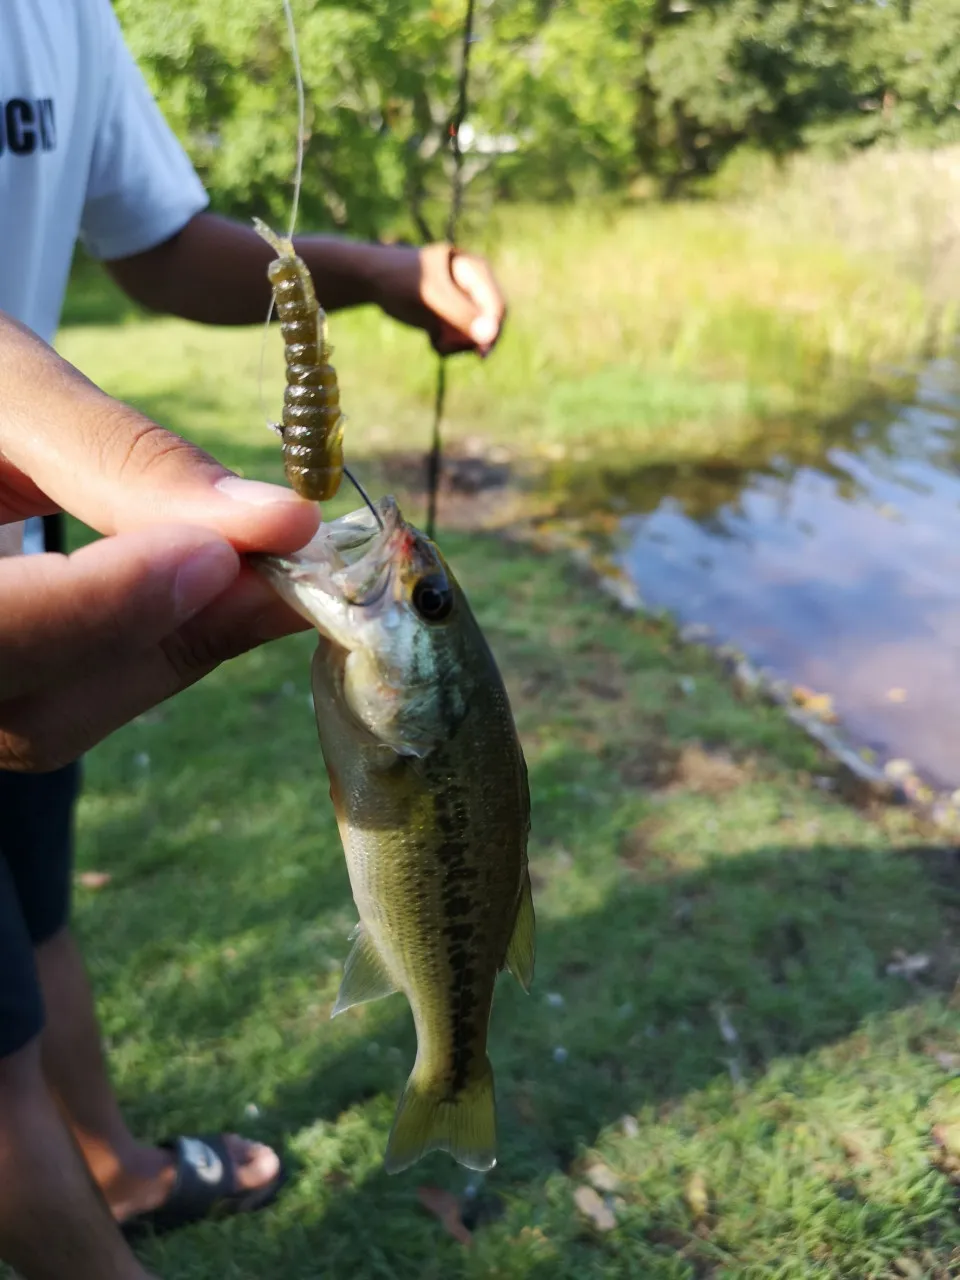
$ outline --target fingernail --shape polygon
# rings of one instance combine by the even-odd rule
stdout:
[[[234,476],[227,476],[216,483],[215,488],[219,491],[237,502],[259,507],[278,504],[301,504],[305,501],[291,489],[281,486],[260,481],[248,480]]]
[[[239,573],[240,563],[237,554],[227,542],[212,542],[198,549],[177,571],[174,589],[174,608],[179,622],[186,621],[204,607],[231,584]]]
[[[488,347],[496,337],[498,329],[496,321],[491,316],[479,316],[472,323],[470,327],[470,336],[478,347]]]

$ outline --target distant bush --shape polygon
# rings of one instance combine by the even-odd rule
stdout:
[[[729,0],[489,0],[478,7],[470,121],[475,131],[467,173],[487,194],[526,200],[594,198],[605,192],[671,194],[709,179],[744,150],[777,158],[812,147],[840,153],[898,139],[934,145],[960,139],[960,0]],[[354,6],[322,0],[294,0],[307,94],[308,157],[303,200],[304,225],[343,227],[362,234],[416,232],[419,214],[435,215],[445,191],[450,115],[454,107],[464,0],[366,0]],[[277,0],[169,0],[162,6],[114,0],[125,31],[157,95],[221,208],[286,220],[296,138],[296,97],[282,8]]]

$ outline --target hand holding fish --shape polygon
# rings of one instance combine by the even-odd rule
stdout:
[[[283,487],[244,481],[177,436],[103,393],[28,331],[0,313],[0,528],[29,516],[51,514],[62,507],[108,536],[68,557],[51,555],[0,558],[0,768],[47,770],[74,758],[129,719],[191,684],[227,658],[305,626],[249,568],[242,567],[238,550],[289,551],[302,544],[318,526],[319,511]]]

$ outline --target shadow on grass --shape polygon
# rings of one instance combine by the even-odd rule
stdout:
[[[529,1003],[502,982],[493,1019],[492,1055],[498,1083],[500,1164],[482,1185],[489,1206],[514,1218],[514,1241],[523,1227],[556,1215],[557,1181],[621,1116],[653,1111],[668,1120],[672,1108],[691,1093],[714,1091],[720,1115],[728,1107],[731,1060],[748,1085],[777,1059],[797,1058],[841,1040],[893,1010],[932,993],[930,984],[919,988],[884,975],[885,959],[912,929],[903,917],[896,925],[884,909],[898,889],[908,901],[924,876],[923,863],[930,858],[944,878],[943,851],[919,848],[906,860],[868,854],[861,848],[814,845],[803,851],[772,846],[721,869],[621,891],[594,914],[561,921],[540,918],[539,980]],[[461,1191],[468,1176],[442,1157],[430,1157],[410,1174],[394,1180],[374,1168],[358,1186],[339,1186],[312,1223],[301,1228],[315,1251],[334,1246],[342,1266],[369,1267],[362,1224],[382,1224],[391,1266],[383,1274],[412,1277],[427,1274],[438,1242],[444,1262],[435,1275],[459,1274],[457,1250],[432,1228],[403,1256],[404,1222],[417,1214],[414,1187],[433,1184]],[[275,1115],[304,1126],[356,1109],[375,1121],[383,1144],[393,1105],[367,1105],[375,1096],[396,1098],[405,1072],[376,1070],[362,1041],[326,1069],[280,1088]],[[603,1248],[585,1227],[564,1249],[564,1276],[591,1275]],[[415,1045],[405,1010],[378,1019],[376,1037],[400,1046],[404,1067],[413,1061]],[[610,1248],[611,1275],[632,1275],[630,1229]],[[555,1259],[497,1273],[544,1278],[560,1273]],[[718,1027],[719,1004],[740,1038],[735,1048],[724,1042]],[[947,876],[954,900],[960,892],[960,870],[952,859]],[[656,1241],[658,1209],[650,1205],[644,1237]],[[563,1010],[544,1009],[546,992],[563,995]],[[861,1213],[883,1219],[881,1204],[866,1201]],[[554,1057],[560,1045],[568,1055],[562,1063]]]
[[[533,1162],[539,1170],[567,1167],[578,1151],[623,1114],[699,1089],[726,1072],[732,1051],[719,1032],[716,1008],[722,1003],[738,1035],[737,1053],[746,1072],[760,1071],[777,1057],[802,1054],[848,1035],[864,1021],[931,990],[887,977],[885,967],[896,948],[931,941],[926,928],[916,933],[909,907],[894,920],[890,900],[909,902],[920,886],[923,860],[935,860],[943,883],[942,850],[916,850],[913,858],[817,844],[804,850],[774,845],[703,872],[621,889],[595,913],[558,920],[540,915],[537,989],[528,1000],[502,980],[493,1021],[493,1051],[502,1073],[502,1164],[511,1171]],[[339,1114],[377,1090],[391,1091],[396,1073],[372,1066],[363,1034],[349,1052],[322,1073],[290,1082],[278,1091],[275,1110],[297,1126]],[[405,1064],[413,1064],[412,1022],[399,998],[380,1012],[377,1036],[400,1044]],[[208,1004],[202,991],[183,1005],[182,1017],[203,1018]],[[547,991],[562,996],[562,1013],[540,1009]],[[299,920],[299,896],[290,896],[282,909],[293,925]],[[954,862],[948,879],[953,896],[960,894],[960,870]],[[938,975],[949,987],[958,975],[951,966]],[[567,1055],[561,1063],[553,1055],[559,1044]]]
[[[625,882],[597,910],[564,918],[540,913],[537,982],[529,998],[503,978],[494,1011],[491,1049],[498,1085],[500,1163],[483,1190],[500,1207],[520,1203],[533,1213],[550,1198],[550,1182],[623,1115],[670,1106],[690,1093],[725,1084],[732,1057],[749,1082],[777,1059],[803,1055],[848,1036],[873,1019],[952,983],[957,973],[951,954],[936,962],[930,983],[917,986],[885,974],[894,949],[921,950],[941,929],[928,872],[935,869],[938,893],[960,901],[960,873],[955,856],[933,847],[895,854],[869,848],[815,843],[805,849],[775,844],[691,874]],[[430,1157],[409,1175],[390,1180],[377,1166],[395,1103],[416,1051],[411,1019],[400,997],[356,1015],[346,1029],[326,1022],[329,994],[294,1069],[276,1071],[264,1098],[253,1061],[246,1061],[246,1087],[261,1100],[262,1118],[245,1129],[273,1143],[300,1134],[294,1160],[301,1204],[292,1221],[263,1237],[264,1225],[240,1224],[231,1238],[263,1253],[263,1266],[291,1265],[295,1276],[363,1274],[410,1276],[459,1274],[459,1254],[416,1209],[414,1187],[430,1183],[462,1190],[466,1175],[443,1157]],[[236,1119],[217,1100],[234,1096],[231,1042],[259,1022],[270,1028],[272,1003],[288,984],[301,983],[313,960],[307,947],[275,943],[155,995],[150,1015],[175,1056],[148,1105],[135,1092],[127,1098],[131,1112],[159,1127],[173,1116],[233,1125]],[[295,938],[335,901],[351,914],[340,871],[322,866],[306,880],[263,901],[225,889],[216,925],[191,933],[191,946],[223,945],[241,922],[245,931],[283,921],[283,937]],[[218,1044],[220,1064],[192,1064],[177,1030]],[[289,1058],[290,1029],[275,1028],[265,1051]],[[732,1049],[718,1030],[718,1003],[736,1030],[739,1043]],[[557,1273],[555,1264],[522,1268],[515,1274],[538,1277]],[[169,925],[154,920],[147,928],[161,949]],[[304,1268],[303,1258],[324,1257],[328,1271]],[[545,1004],[547,992],[563,997],[562,1009]],[[239,845],[237,859],[256,857],[256,849]],[[380,1241],[382,1268],[370,1267]]]

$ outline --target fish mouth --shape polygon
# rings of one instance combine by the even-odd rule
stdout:
[[[416,537],[406,524],[394,497],[386,495],[373,504],[377,515],[366,506],[322,525],[309,543],[286,557],[253,552],[246,558],[283,599],[322,634],[346,648],[354,647],[345,621],[350,608],[373,608],[387,597],[396,566]]]

